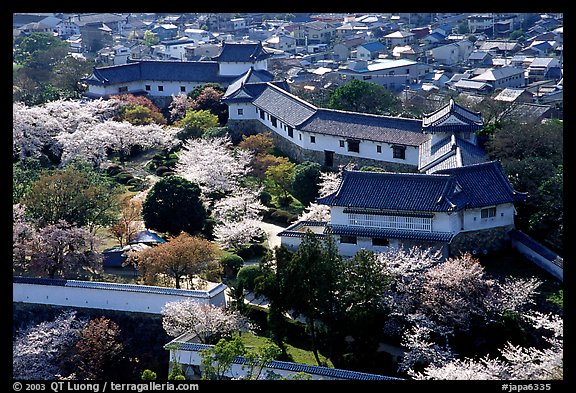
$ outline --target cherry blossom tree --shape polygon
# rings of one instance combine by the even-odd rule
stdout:
[[[409,373],[414,379],[457,380],[483,379],[498,380],[563,380],[563,320],[560,316],[553,314],[546,314],[539,312],[524,313],[522,318],[535,329],[542,332],[546,338],[547,345],[540,347],[522,347],[509,342],[501,349],[499,358],[487,356],[476,359],[472,358],[456,359],[440,364],[431,364],[421,372],[410,371]]]
[[[217,137],[209,139],[198,138],[186,140],[183,144],[175,170],[179,175],[192,182],[199,184],[204,194],[219,193],[225,194],[234,190],[239,184],[240,179],[248,173],[251,153],[241,149],[233,149],[232,144],[229,137]]]
[[[169,106],[169,113],[170,117],[169,120],[174,123],[182,119],[186,114],[186,113],[191,107],[193,103],[193,100],[185,94],[180,93],[176,96],[172,95],[172,100]]]
[[[224,221],[216,225],[214,229],[215,240],[226,250],[238,250],[244,245],[249,244],[255,241],[264,239],[266,235],[259,225],[259,221],[252,219],[244,219],[240,221]]]
[[[123,372],[114,370],[119,368],[122,354],[124,347],[120,339],[121,332],[119,326],[113,321],[107,318],[102,317],[91,319],[79,333],[80,338],[76,343],[73,350],[74,355],[72,360],[77,371],[75,373],[79,379],[90,380],[94,380],[110,378],[114,375],[120,377]]]
[[[143,149],[156,148],[172,148],[178,143],[175,138],[178,129],[152,124],[137,126],[125,121],[121,122],[108,120],[94,125],[82,125],[73,133],[61,133],[55,137],[62,146],[62,161],[64,165],[78,157],[90,160],[97,167],[105,160],[110,152],[117,152],[120,157],[120,161],[124,162],[134,147],[139,147]]]
[[[166,303],[161,312],[163,316],[162,324],[167,334],[171,336],[176,337],[184,333],[189,332],[195,335],[201,343],[208,344],[215,344],[220,338],[229,337],[235,332],[246,330],[249,328],[248,320],[237,311],[233,311],[207,304],[200,304],[191,300],[190,299]]]
[[[55,137],[62,133],[73,133],[82,125],[91,126],[112,118],[117,110],[118,102],[111,100],[100,100],[59,100],[50,102],[40,106],[27,106],[21,103],[13,103],[13,154],[17,157],[38,156],[45,148],[57,156],[60,148]]]
[[[14,269],[23,269],[26,264],[26,258],[28,254],[28,245],[36,232],[36,228],[26,215],[26,206],[21,204],[13,204],[13,265]]]
[[[341,179],[341,172],[320,172],[320,180],[318,185],[319,189],[318,194],[320,198],[324,197],[336,191],[340,185]],[[297,220],[302,221],[330,221],[330,208],[326,205],[321,205],[314,202],[311,202],[304,210]]]
[[[27,380],[44,380],[57,379],[62,372],[63,364],[79,339],[79,333],[87,322],[76,318],[75,311],[61,313],[54,321],[43,322],[18,333],[13,343],[13,378]]]
[[[13,156],[22,159],[26,157],[37,157],[41,155],[43,149],[46,147],[56,153],[57,149],[53,142],[53,138],[58,134],[64,130],[62,124],[57,121],[54,117],[48,115],[46,109],[42,107],[28,107],[22,103],[13,103],[13,133],[12,137],[13,149]]]
[[[423,276],[422,291],[420,297],[420,306],[423,312],[440,325],[447,326],[467,332],[473,325],[485,319],[489,312],[489,308],[494,298],[494,281],[485,277],[482,265],[469,252],[459,257],[449,259],[427,270]]]
[[[127,122],[113,120],[119,108],[119,100],[100,100],[63,100],[53,101],[40,106],[29,107],[20,103],[13,103],[13,153],[15,157],[37,156],[46,151],[62,159],[64,164],[79,156],[91,162],[97,167],[106,157],[107,153],[114,151],[119,153],[122,159],[135,145],[144,148],[156,147],[160,148],[177,146],[175,137],[181,129],[154,124],[139,126],[134,126]]]
[[[73,226],[64,221],[59,221],[58,223],[46,226],[40,229],[28,240],[24,244],[29,258],[28,267],[31,273],[38,276],[51,278],[60,277],[75,277],[83,271],[96,272],[101,270],[102,255],[92,250],[94,245],[98,245],[98,240],[88,230]]]
[[[254,220],[260,218],[261,214],[266,208],[260,201],[258,197],[262,190],[262,188],[252,189],[245,187],[235,187],[229,194],[215,202],[212,210],[212,214],[214,218],[220,221],[237,222],[246,219],[250,219]]]

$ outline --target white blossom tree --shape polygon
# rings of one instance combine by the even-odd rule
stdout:
[[[535,304],[535,300],[534,298],[537,293],[537,289],[542,285],[542,281],[535,277],[526,278],[516,277],[507,277],[500,283],[498,283],[497,288],[498,292],[497,297],[498,301],[493,303],[494,306],[497,312],[501,313],[504,311],[512,311],[519,312],[524,311],[529,307]]]
[[[538,312],[523,313],[523,319],[545,335],[548,345],[542,348],[517,346],[509,342],[500,350],[501,358],[485,356],[478,359],[468,358],[451,360],[443,364],[431,364],[421,372],[408,371],[414,379],[457,380],[479,380],[483,379],[490,380],[563,380],[563,318],[554,314],[546,314]]]
[[[473,258],[469,252],[461,256],[448,259],[439,264],[428,269],[423,275],[422,289],[419,298],[419,306],[423,313],[440,325],[463,331],[467,331],[479,321],[483,321],[488,316],[490,307],[495,298],[494,287],[494,281],[485,277],[483,268],[478,259]]]
[[[190,299],[166,303],[161,312],[163,316],[162,324],[164,329],[168,335],[175,337],[188,332],[193,333],[201,343],[210,344],[216,343],[221,338],[231,336],[232,333],[248,329],[248,320],[237,311],[233,311],[207,304],[199,304],[191,300]]]
[[[173,123],[178,121],[182,119],[186,114],[187,110],[193,105],[193,100],[185,94],[181,94],[176,95],[172,95],[172,100],[169,106],[170,121]]]
[[[319,204],[312,202],[307,206],[297,220],[300,221],[330,221],[330,210],[329,206]],[[332,193],[337,191],[341,181],[341,172],[321,172],[320,175],[319,190],[318,194],[320,198],[324,197]]]
[[[34,236],[36,229],[26,216],[26,206],[22,204],[13,204],[13,264],[14,268],[18,267],[22,268],[25,264],[28,253],[28,244]]]
[[[42,149],[48,146],[55,151],[57,150],[53,143],[53,138],[58,134],[64,130],[63,125],[57,121],[58,120],[48,114],[45,108],[37,106],[29,107],[22,103],[13,103],[13,133],[12,137],[13,149],[13,156],[21,159],[27,157],[38,157],[41,153]]]
[[[76,318],[76,313],[73,311],[60,314],[54,321],[43,322],[18,333],[13,342],[13,378],[27,380],[43,380],[58,379],[62,371],[62,364],[80,337],[79,333],[87,323]]]
[[[242,149],[233,149],[232,144],[229,137],[217,137],[208,139],[200,138],[186,140],[183,144],[175,170],[182,177],[192,182],[199,184],[204,194],[219,193],[225,194],[233,191],[239,184],[240,179],[249,172],[249,165],[251,158],[251,153]]]
[[[259,195],[263,188],[259,188],[254,190],[249,188],[236,186],[229,194],[215,202],[212,210],[212,214],[215,219],[221,222],[237,222],[248,219],[251,220],[256,220],[260,218],[262,213],[267,208],[259,201]]]
[[[222,248],[229,250],[241,248],[243,245],[252,243],[256,240],[263,240],[266,235],[265,233],[259,225],[259,222],[253,219],[244,219],[240,221],[225,221],[220,223],[215,226],[214,231],[215,238]]]
[[[73,133],[81,126],[91,126],[112,118],[116,111],[118,104],[115,100],[60,100],[49,102],[40,106],[30,106],[20,103],[13,103],[13,154],[20,157],[37,156],[44,147],[56,152],[59,148],[58,143],[54,138],[58,135],[64,133]]]
[[[64,164],[78,157],[89,160],[98,166],[106,159],[109,152],[118,152],[122,163],[133,147],[138,146],[143,149],[156,148],[171,148],[177,143],[175,136],[178,130],[171,127],[164,127],[154,123],[147,125],[136,126],[126,121],[120,122],[107,120],[101,123],[90,125],[85,124],[78,127],[74,133],[61,133],[55,138],[60,142],[63,151],[62,160]]]

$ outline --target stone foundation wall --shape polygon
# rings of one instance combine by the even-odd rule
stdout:
[[[506,227],[501,227],[477,231],[465,232],[459,234],[455,236],[450,245],[450,252],[451,256],[457,256],[464,252],[480,253],[497,251],[506,248],[509,244],[509,238],[508,233],[514,226],[504,226]]]

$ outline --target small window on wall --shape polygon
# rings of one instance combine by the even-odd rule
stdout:
[[[382,152],[382,148],[381,145],[377,145],[376,147],[377,153],[381,153]]]
[[[237,114],[240,116],[244,115],[243,114],[243,110],[244,109],[241,108],[237,109]]]
[[[393,152],[393,158],[401,159],[405,159],[405,150],[406,150],[405,146],[392,146]]]
[[[184,86],[180,86],[180,92],[186,92],[186,87]]]
[[[341,235],[340,238],[340,243],[349,244],[357,244],[357,237],[355,236],[349,236]]]
[[[288,130],[288,136],[292,138],[293,138],[293,129],[291,126]]]
[[[159,85],[158,87],[158,91],[164,91],[163,85]]]
[[[389,246],[389,239],[385,238],[372,238],[372,245],[375,246]]]
[[[262,110],[261,109],[259,114],[261,119],[264,120],[265,118],[265,112]]]
[[[277,127],[277,118],[273,116],[270,116],[271,123],[273,127]]]
[[[315,143],[316,141],[315,136],[310,136],[310,143]]]
[[[339,145],[341,148],[345,147],[345,142],[342,140],[339,141]]]
[[[489,207],[491,208],[487,208],[481,209],[481,218],[484,219],[494,217],[496,216],[496,207]]]
[[[350,152],[354,152],[359,153],[359,147],[360,141],[358,140],[348,140],[348,149],[346,149]]]
[[[145,89],[146,91],[150,91],[151,89],[151,85],[145,85]]]

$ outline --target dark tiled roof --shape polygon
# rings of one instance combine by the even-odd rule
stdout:
[[[149,60],[136,61],[137,62],[113,66],[95,68],[91,77],[86,80],[90,84],[101,84],[105,85],[147,80],[164,81],[184,81],[208,83],[209,82],[223,82],[228,83],[237,77],[223,77],[219,75],[219,65],[215,62],[173,61]]]
[[[482,163],[441,170],[431,174],[414,174],[379,172],[344,171],[340,185],[336,192],[325,197],[317,199],[317,203],[335,206],[354,207],[372,209],[420,212],[444,212],[469,208],[476,208],[520,201],[526,199],[526,194],[515,191],[505,176],[499,161],[490,161]]]
[[[273,369],[294,372],[301,372],[330,379],[351,380],[401,380],[399,378],[348,370],[290,362],[274,360],[267,363],[265,366]],[[175,339],[164,346],[165,349],[177,348],[179,350],[199,352],[212,348],[213,345],[189,342],[178,341]],[[238,364],[246,364],[250,361],[241,355],[234,358],[233,363]]]
[[[332,234],[339,235],[370,237],[386,238],[406,240],[432,241],[436,241],[449,243],[455,234],[448,232],[432,232],[408,230],[402,230],[378,228],[373,228],[357,226],[339,225],[332,224],[328,227]]]
[[[463,131],[473,131],[481,129],[483,126],[483,121],[479,112],[473,112],[459,105],[452,100],[444,107],[424,116],[422,120],[422,127],[425,132],[430,132]],[[452,116],[458,121],[448,121]]]
[[[264,91],[267,86],[266,82],[270,82],[276,86],[288,91],[289,87],[286,81],[273,81],[274,75],[268,71],[262,70],[255,70],[251,67],[246,73],[229,85],[222,99],[225,102],[250,102]]]
[[[408,174],[400,173],[353,171],[344,171],[341,183],[337,191],[331,195],[317,199],[318,203],[336,206],[354,207],[387,210],[432,212],[441,211],[447,211],[452,207],[445,197],[448,193],[447,191],[454,188],[453,179],[447,175]]]
[[[444,169],[474,164],[487,161],[486,153],[479,147],[452,134],[433,144],[431,138],[421,145],[419,160],[419,171],[434,172],[440,169]]]
[[[285,123],[294,127],[302,123],[316,112],[317,108],[314,106],[278,87],[268,84],[268,88],[263,91],[253,102],[255,106],[282,120]]]
[[[519,192],[514,190],[508,180],[499,161],[494,160],[483,163],[448,169],[435,172],[435,174],[448,174],[454,176],[463,189],[466,196],[466,203],[468,207],[474,208],[512,202],[526,200],[527,194]]]
[[[318,109],[313,116],[309,117],[299,128],[304,131],[315,133],[339,136],[346,138],[353,138],[413,146],[417,146],[430,137],[421,132],[421,121],[416,119],[411,119],[385,116],[352,112],[328,109]]]
[[[164,243],[167,241],[155,233],[151,232],[152,231],[144,230],[146,231],[141,231],[137,233],[135,237],[130,243]]]
[[[253,62],[263,60],[268,58],[272,55],[264,50],[261,42],[253,43],[242,43],[224,42],[223,46],[218,56],[217,56],[212,59],[219,62]]]

